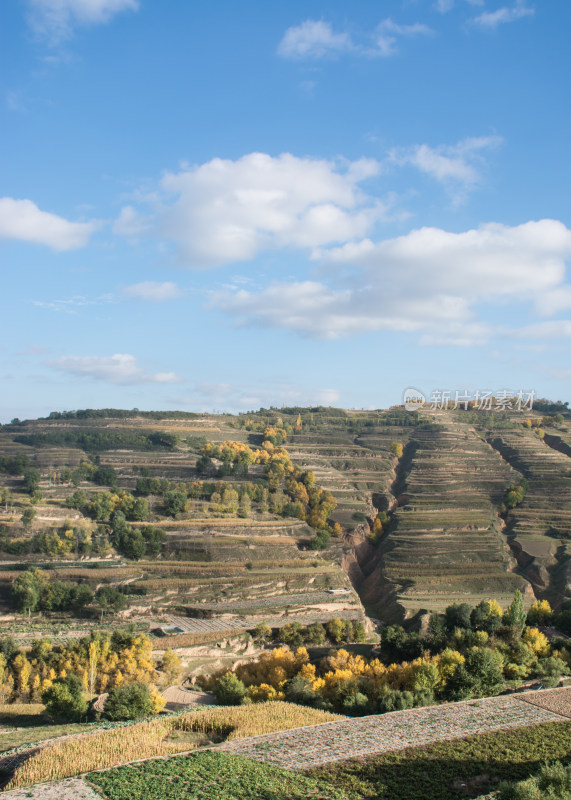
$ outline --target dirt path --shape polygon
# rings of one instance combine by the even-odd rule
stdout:
[[[23,788],[0,794],[3,800],[101,800],[101,797],[82,780],[74,778],[59,782],[42,784],[29,788]]]

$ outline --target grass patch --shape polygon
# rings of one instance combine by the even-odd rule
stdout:
[[[357,759],[337,763],[306,771],[305,775],[330,782],[334,786],[345,789],[352,798],[397,798],[401,800],[460,800],[481,795],[496,789],[499,780],[523,780],[534,774],[545,760],[560,760],[568,764],[571,760],[571,723],[554,722],[484,734],[443,742],[419,748],[410,748],[364,759]]]
[[[354,795],[335,788],[323,780],[305,777],[287,770],[253,761],[242,757],[208,751],[191,756],[174,758],[167,761],[154,761],[90,775],[88,781],[109,800],[182,800],[188,798],[199,800],[307,800],[352,800]]]

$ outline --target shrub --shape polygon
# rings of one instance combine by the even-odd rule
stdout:
[[[324,644],[326,637],[326,633],[323,624],[317,622],[307,626],[304,631],[304,641],[308,644],[317,645]]]
[[[217,702],[222,705],[240,705],[246,694],[246,688],[243,682],[233,673],[229,672],[224,675],[219,679],[214,691]]]
[[[76,721],[86,714],[88,708],[88,704],[83,696],[82,685],[78,677],[73,674],[65,677],[56,679],[53,683],[42,695],[42,701],[46,706],[46,711],[51,718],[57,721]]]
[[[412,708],[414,704],[414,695],[408,691],[393,690],[387,689],[379,696],[377,704],[377,709],[379,713],[384,713],[399,710],[403,710]]]
[[[565,767],[560,761],[552,764],[544,764],[537,775],[519,783],[501,783],[499,789],[497,800],[567,800],[571,795],[571,766]]]
[[[272,635],[272,630],[270,626],[265,622],[261,622],[255,627],[252,633],[254,639],[257,643],[262,644],[267,643],[271,639]]]
[[[361,716],[369,714],[373,712],[369,699],[366,695],[361,692],[355,692],[357,693],[347,696],[342,704],[343,712],[349,716]]]
[[[285,690],[285,699],[290,702],[300,705],[314,706],[320,706],[321,696],[311,688],[311,680],[299,675],[292,678],[286,683]]]
[[[148,684],[137,682],[113,688],[110,692],[105,703],[104,712],[107,717],[112,720],[129,720],[140,719],[152,713],[153,709],[153,704],[151,695]]]

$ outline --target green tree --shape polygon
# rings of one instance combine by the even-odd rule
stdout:
[[[449,631],[452,631],[456,628],[464,628],[469,629],[471,626],[471,607],[466,603],[453,603],[445,609],[445,617],[446,625]]]
[[[87,713],[88,705],[84,697],[80,679],[73,674],[62,678],[57,678],[53,683],[42,695],[42,701],[46,707],[46,711],[51,718],[58,721],[75,721],[80,719]]]
[[[491,696],[499,694],[505,687],[501,664],[501,659],[498,654],[487,648],[473,648],[467,655],[465,663],[465,668],[472,678],[473,682],[472,691],[473,696],[480,697]]]
[[[44,581],[41,576],[39,570],[27,570],[16,577],[12,583],[11,590],[12,601],[15,609],[26,614],[36,610],[39,604],[42,588]]]
[[[34,469],[27,469],[24,473],[23,478],[26,491],[30,494],[39,487],[39,484],[41,480],[41,475],[39,471]]]
[[[87,505],[88,501],[87,495],[81,489],[77,489],[66,500],[66,507],[81,510]]]
[[[293,648],[299,647],[303,644],[302,627],[300,623],[295,621],[288,623],[279,629],[279,637],[282,642]]]
[[[261,622],[257,624],[252,633],[254,640],[259,644],[264,644],[270,641],[272,637],[272,629],[266,622]]]
[[[338,618],[332,618],[327,622],[326,627],[327,636],[332,642],[337,643],[341,642],[344,636],[346,628],[346,623]]]
[[[240,705],[246,693],[246,688],[243,682],[232,672],[228,672],[219,679],[214,691],[215,696],[218,704],[223,705]]]
[[[187,497],[186,493],[179,490],[174,489],[172,490],[166,491],[163,497],[163,502],[165,509],[170,515],[174,517],[179,513],[183,512],[185,508],[187,500]]]
[[[136,499],[129,515],[129,518],[135,521],[142,521],[146,520],[149,514],[149,504],[147,498],[140,498]]]
[[[30,506],[25,508],[24,509],[20,519],[22,524],[27,530],[31,525],[36,516],[36,510]]]
[[[504,624],[513,628],[520,636],[525,625],[527,616],[524,605],[521,590],[516,590],[514,596],[513,601],[504,613],[502,620]]]
[[[323,624],[316,622],[307,626],[304,632],[304,641],[309,644],[314,645],[320,645],[324,643],[326,639],[326,633]]]
[[[98,589],[95,599],[101,610],[101,617],[104,613],[112,611],[116,613],[120,611],[125,607],[126,601],[125,595],[116,588],[111,586],[106,586]]]
[[[140,719],[150,714],[153,709],[153,705],[149,687],[146,683],[138,682],[115,687],[110,691],[105,702],[104,712],[107,717],[112,720],[123,720]]]

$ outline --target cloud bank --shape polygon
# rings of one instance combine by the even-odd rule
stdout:
[[[160,302],[177,298],[184,294],[174,282],[166,282],[146,281],[126,287],[122,291],[128,296],[137,299],[156,302]]]
[[[538,311],[554,305],[553,294],[561,290],[568,294],[569,288],[564,286],[565,260],[571,253],[571,231],[557,220],[542,220],[513,227],[492,223],[461,233],[453,233],[435,228],[423,228],[397,238],[374,242],[368,239],[315,253],[314,258],[320,262],[319,271],[327,280],[315,281],[277,282],[258,292],[244,290],[215,292],[211,298],[211,306],[232,316],[240,323],[291,329],[301,334],[331,339],[366,331],[385,330],[420,333],[422,344],[475,344],[485,342],[492,332],[492,326],[477,319],[477,303],[535,302]]]
[[[70,37],[76,27],[84,27],[106,23],[117,14],[123,11],[137,11],[139,7],[139,0],[28,0],[28,20],[35,33],[52,45],[56,45]]]
[[[397,23],[388,18],[379,23],[374,31],[358,44],[348,32],[334,32],[331,23],[321,20],[306,20],[299,25],[288,28],[278,46],[277,54],[283,58],[294,60],[320,60],[337,57],[343,54],[352,54],[359,57],[376,58],[380,57],[385,58],[395,55],[398,51],[398,41],[403,38],[431,35],[435,32],[426,25],[418,23],[407,25]]]
[[[150,374],[145,372],[132,354],[116,354],[111,356],[66,356],[48,361],[48,365],[59,371],[78,377],[84,377],[120,385],[169,384],[182,382],[182,378],[172,372]]]
[[[374,159],[363,159],[353,162],[300,158],[287,153],[275,157],[262,153],[251,153],[234,161],[217,158],[202,165],[185,168],[177,173],[167,173],[161,180],[162,199],[146,218],[130,206],[123,208],[115,229],[124,233],[147,231],[173,242],[184,266],[199,268],[250,260],[263,251],[287,247],[308,248],[346,241],[366,235],[387,210],[380,201],[365,194],[360,188],[361,182],[378,174],[380,166]]]
[[[35,203],[27,199],[19,200],[4,196],[0,201],[0,239],[14,239],[47,246],[56,251],[62,251],[78,249],[84,247],[92,234],[100,224],[96,222],[71,222],[54,214],[40,210]]]

